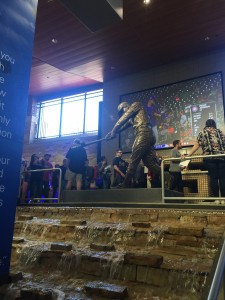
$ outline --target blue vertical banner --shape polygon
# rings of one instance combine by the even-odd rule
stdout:
[[[15,217],[16,206],[20,179],[20,172],[26,113],[27,111],[29,82],[31,65],[37,7],[38,0],[0,0],[0,282],[7,280],[9,274],[11,250]]]

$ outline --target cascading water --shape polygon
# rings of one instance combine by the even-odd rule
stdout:
[[[116,220],[115,215],[119,210],[115,210],[114,221],[109,219],[104,222],[100,220],[83,219],[86,210],[82,209],[82,220],[76,210],[76,218],[79,222],[75,223],[74,216],[71,211],[68,218],[65,208],[55,216],[53,208],[52,218],[44,218],[45,214],[50,212],[51,208],[36,208],[37,216],[33,212],[34,219],[15,222],[15,240],[12,257],[13,262],[12,269],[16,271],[21,270],[24,274],[24,279],[10,286],[17,291],[29,285],[35,288],[34,295],[37,287],[41,290],[45,288],[52,289],[52,299],[58,299],[55,290],[60,290],[65,295],[63,299],[98,299],[98,295],[87,297],[93,288],[97,294],[106,293],[105,300],[116,295],[118,299],[145,300],[161,299],[198,300],[206,283],[206,279],[216,253],[219,241],[223,232],[222,228],[219,230],[210,225],[203,225],[198,223],[194,225],[190,223],[181,224],[179,220],[185,221],[185,217],[179,217],[185,213],[173,211],[167,220],[158,221],[158,214],[168,214],[165,210],[147,210],[144,218],[148,223],[142,222],[143,209],[138,218],[137,209],[133,211],[134,217],[128,209],[127,216],[128,222],[123,221],[118,222],[120,215]],[[190,212],[186,212],[188,221],[191,216]],[[155,221],[149,223],[148,215]],[[40,212],[43,212],[43,218],[40,217]],[[207,237],[207,230],[211,233]],[[94,282],[94,289],[90,282]],[[191,225],[190,230],[187,225]],[[18,296],[18,291],[14,294]]]

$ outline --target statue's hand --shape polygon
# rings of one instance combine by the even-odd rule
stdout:
[[[114,138],[115,138],[116,135],[114,131],[110,131],[105,137],[106,141],[109,140],[110,140]]]
[[[107,135],[106,133],[105,140],[107,141],[111,139],[111,133],[110,131]]]

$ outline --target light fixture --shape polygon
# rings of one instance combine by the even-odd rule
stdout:
[[[143,0],[143,3],[146,5],[150,4],[151,0]]]
[[[58,42],[58,40],[54,38],[52,39],[52,43],[57,44]]]

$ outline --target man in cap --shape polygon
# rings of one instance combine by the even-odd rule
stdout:
[[[130,105],[126,102],[121,102],[118,107],[118,111],[121,118],[117,122],[113,128],[106,136],[106,140],[114,138],[118,133],[131,126],[133,126],[135,133],[135,138],[132,149],[132,153],[130,158],[130,162],[126,173],[124,181],[121,187],[127,188],[131,186],[131,182],[139,163],[142,160],[145,166],[151,170],[155,174],[161,174],[161,169],[157,162],[156,152],[154,148],[155,142],[155,137],[152,130],[149,118],[147,112],[141,102],[135,102]]]
[[[74,139],[74,145],[70,148],[66,155],[66,157],[68,161],[68,169],[65,176],[67,183],[66,189],[68,190],[72,189],[73,183],[75,182],[76,187],[77,191],[82,189],[82,180],[84,175],[85,169],[85,164],[87,160],[87,156],[86,151],[83,147],[81,143],[78,139]]]

